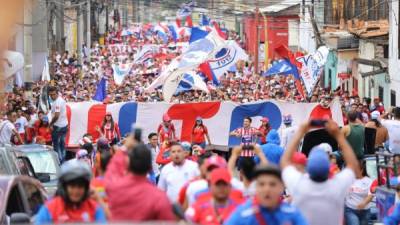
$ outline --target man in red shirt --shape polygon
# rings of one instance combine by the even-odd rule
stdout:
[[[204,225],[220,225],[224,223],[224,222],[236,208],[239,205],[243,202],[243,198],[238,197],[236,198],[231,195],[231,176],[229,172],[226,168],[217,168],[211,172],[209,181],[210,187],[210,193],[209,197],[200,199],[190,207],[186,211],[186,217],[194,223]]]
[[[163,117],[163,122],[158,126],[157,133],[160,139],[160,143],[163,144],[165,140],[166,141],[170,142],[176,139],[175,128],[171,121],[171,118],[167,115],[169,114],[164,114]]]
[[[174,221],[175,217],[172,211],[172,207],[165,193],[149,182],[146,175],[152,170],[151,153],[145,145],[141,144],[125,151],[119,151],[114,155],[109,164],[105,175],[106,189],[112,221],[136,222],[161,220],[162,221]],[[127,173],[125,173],[126,169],[126,155],[129,155],[129,164]],[[134,139],[131,136],[127,138]]]

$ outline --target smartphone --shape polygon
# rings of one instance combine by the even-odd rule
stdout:
[[[327,120],[311,120],[310,123],[311,126],[318,127],[325,126],[325,125],[327,122]]]

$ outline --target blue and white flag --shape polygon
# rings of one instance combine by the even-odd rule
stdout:
[[[244,50],[234,41],[233,40],[229,40],[227,45],[218,52],[215,55],[214,59],[209,60],[210,67],[216,78],[219,78],[240,60],[248,61],[248,56]]]
[[[202,13],[199,25],[202,26],[209,26],[210,24],[211,19],[207,16],[207,15],[203,14]]]
[[[178,94],[182,92],[193,90],[200,90],[205,92],[208,93],[209,91],[207,87],[207,85],[200,76],[193,71],[188,72],[190,73],[185,73],[183,76],[182,80],[181,80],[175,93],[176,94]]]
[[[93,100],[99,101],[102,102],[107,96],[107,83],[105,78],[103,77],[97,85],[95,96],[94,95]]]
[[[292,67],[291,63],[287,60],[282,59],[277,62],[273,63],[273,65],[262,75],[267,76],[279,75],[281,74],[286,75],[293,74]]]
[[[45,57],[44,68],[43,68],[41,80],[44,81],[50,81],[50,75],[49,68],[48,59],[49,58]]]
[[[177,18],[182,18],[190,16],[192,13],[195,5],[194,1],[191,1],[187,3],[183,3],[180,7],[180,8],[177,12]]]
[[[118,65],[114,64],[112,66],[113,70],[113,74],[114,80],[117,85],[121,85],[126,75],[128,75],[131,69],[132,65],[132,63],[128,63],[126,64],[122,64]]]
[[[145,62],[146,60],[150,59],[153,55],[159,51],[159,47],[160,46],[151,44],[147,44],[142,47],[142,48],[136,55],[135,53],[134,59],[134,63],[137,64],[141,64]]]

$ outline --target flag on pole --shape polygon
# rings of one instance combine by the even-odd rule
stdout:
[[[296,72],[292,71],[292,66],[290,62],[286,59],[282,59],[272,65],[263,75],[264,76],[270,76],[277,75],[281,74],[286,75],[294,74]]]
[[[227,43],[224,48],[223,48],[217,53],[216,54],[214,58],[209,60],[210,68],[217,79],[218,79],[233,66],[240,60],[248,61],[248,56],[244,50],[238,45],[236,41],[230,40],[225,43]]]
[[[44,68],[43,68],[41,80],[44,81],[50,81],[50,77],[49,66],[47,57],[45,57]]]
[[[96,92],[93,98],[93,100],[99,101],[102,102],[107,96],[107,86],[105,77],[103,77],[97,85]]]
[[[206,15],[205,14],[201,14],[200,24],[198,25],[203,26],[209,26],[210,24],[211,19]]]
[[[113,71],[113,75],[115,84],[120,85],[121,85],[125,77],[130,71],[132,64],[133,63],[129,63],[125,64],[119,64],[121,65],[114,64],[112,65]]]
[[[178,94],[182,92],[193,90],[200,90],[205,92],[208,93],[209,91],[207,87],[207,84],[203,81],[201,77],[193,71],[191,71],[189,72],[184,74],[184,75],[178,86],[176,91],[175,94]]]

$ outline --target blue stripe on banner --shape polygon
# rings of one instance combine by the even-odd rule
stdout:
[[[282,114],[278,106],[271,102],[262,102],[264,103],[252,104],[248,104],[237,106],[232,112],[230,128],[229,130],[230,132],[242,126],[244,117],[248,116],[253,117],[257,116],[268,117],[270,122],[270,124],[273,129],[277,129],[280,127],[282,120]],[[230,136],[228,144],[230,146],[240,145],[240,138]]]
[[[120,128],[121,135],[123,136],[131,131],[132,124],[136,123],[137,117],[137,110],[138,106],[137,103],[130,102],[125,104],[120,108],[119,115],[119,119],[118,124]]]

